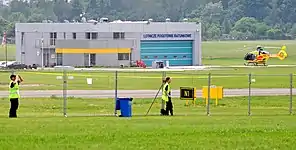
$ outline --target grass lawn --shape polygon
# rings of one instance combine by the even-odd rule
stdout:
[[[296,64],[295,59],[296,61],[296,44],[295,40],[288,40],[286,41],[223,41],[219,42],[215,41],[205,42],[202,43],[202,52],[203,60],[202,60],[204,65],[225,65],[223,66],[232,65],[243,65],[244,60],[243,59],[246,53],[255,50],[256,46],[260,45],[267,48],[264,49],[275,54],[279,51],[279,48],[275,48],[277,47],[281,47],[282,45],[286,45],[287,47],[288,58],[282,61],[276,58],[270,59],[267,64]]]
[[[172,117],[154,116],[135,116],[130,119],[113,117],[73,117],[79,115],[112,114],[114,109],[114,103],[112,99],[83,99],[69,98],[68,103],[69,118],[62,117],[62,99],[51,97],[53,98],[22,99],[19,111],[19,119],[7,119],[8,100],[4,99],[0,99],[0,125],[1,123],[0,146],[1,149],[20,149],[25,150],[40,149],[44,150],[65,149],[105,149],[152,149],[222,149],[258,149],[262,150],[279,149],[295,149],[296,131],[295,117],[289,115],[289,97],[285,96],[279,97],[252,97],[251,108],[253,116],[247,116],[247,110],[248,106],[246,97],[235,97],[222,99],[219,106],[210,105],[211,116],[206,116],[206,106],[199,101],[197,106],[184,107],[184,101],[174,99],[174,104],[176,116]],[[133,114],[145,114],[151,103],[151,99],[135,99],[133,103]],[[160,106],[159,102],[151,109],[151,114],[158,114]],[[296,105],[293,104],[294,109]]]
[[[257,81],[251,86],[255,88],[289,88],[290,84],[290,80],[289,73],[296,73],[296,67],[286,67],[284,68],[225,68],[221,70],[177,72],[167,72],[166,75],[173,77],[172,88],[177,90],[181,86],[192,86],[200,89],[203,86],[207,86],[208,82],[208,73],[212,72],[212,84],[222,86],[225,88],[248,88],[248,74],[250,73],[255,74],[253,78]],[[75,78],[68,81],[68,89],[78,89],[82,90],[91,89],[115,89],[115,72],[101,72],[98,71],[94,72],[72,72],[67,75]],[[145,89],[158,89],[162,78],[162,72],[118,72],[118,89],[132,90]],[[21,72],[16,72],[23,77],[25,81],[22,86],[22,90],[60,90],[63,88],[62,84],[62,80],[58,80],[56,76],[63,76],[63,72],[36,72],[25,71]],[[7,90],[7,86],[9,82],[9,78],[10,72],[0,72],[0,90]],[[93,78],[93,85],[87,85],[87,78]],[[296,86],[296,80],[294,75],[293,85]],[[270,76],[274,74],[278,74],[278,76]]]
[[[199,88],[208,84],[207,73],[212,72],[212,84],[223,86],[226,88],[248,88],[248,78],[247,74],[252,73],[258,75],[253,79],[256,79],[256,83],[251,86],[258,88],[288,88],[290,83],[288,74],[296,72],[296,67],[274,68],[259,67],[257,68],[224,68],[219,70],[205,71],[177,72],[170,72],[166,75],[175,78],[172,84],[173,88],[177,89],[181,86],[193,86]],[[259,44],[266,47],[280,47],[285,44],[287,46],[288,58],[283,61],[276,59],[271,59],[269,63],[272,64],[295,64],[296,56],[296,51],[293,50],[296,48],[296,41],[224,41],[220,42],[216,41],[214,42],[203,42],[202,47],[203,53],[203,61],[205,65],[242,65],[244,55],[255,48]],[[76,72],[68,74],[73,77],[74,79],[68,81],[68,89],[115,89],[115,73],[99,72]],[[125,72],[118,75],[118,89],[134,90],[139,89],[158,89],[160,85],[160,81],[162,77],[162,73]],[[62,90],[62,80],[56,80],[57,76],[62,76],[62,72],[16,72],[25,78],[25,81],[22,87],[23,90]],[[7,90],[8,78],[10,74],[9,72],[0,72],[0,90]],[[92,77],[94,85],[86,85],[86,79]],[[11,56],[15,48],[13,45],[9,45],[9,52]],[[274,53],[278,51],[277,48],[268,48],[267,50]],[[270,74],[285,74],[285,76],[270,76]],[[295,86],[296,80],[294,79],[293,83]]]
[[[252,97],[251,104],[251,110],[252,116],[248,116],[248,97],[229,97],[219,101],[219,106],[210,105],[210,116],[206,116],[206,107],[203,101],[199,99],[196,106],[184,106],[185,102],[174,98],[175,117],[158,116],[160,107],[160,101],[153,105],[149,116],[144,116],[153,99],[134,99],[133,104],[133,118],[102,117],[101,115],[112,115],[114,111],[114,99],[94,99],[68,98],[67,103],[68,118],[63,118],[63,100],[57,97],[45,98],[23,98],[20,103],[19,118],[15,119],[7,119],[9,102],[6,98],[0,100],[0,149],[21,150],[40,149],[44,150],[77,149],[109,150],[120,149],[143,149],[147,150],[164,149],[211,149],[215,150],[232,149],[258,149],[262,150],[279,149],[296,149],[296,130],[295,117],[289,115],[289,106],[290,102],[288,96],[279,96],[275,97]],[[258,88],[289,88],[290,84],[288,73],[296,73],[296,67],[282,68],[261,68],[223,68],[223,70],[179,72],[169,72],[165,75],[173,77],[172,89],[177,89],[181,86],[193,86],[199,89],[207,84],[207,73],[212,73],[212,84],[224,86],[224,88],[248,88],[248,73],[253,73],[256,80],[251,87]],[[283,61],[272,59],[267,63],[272,64],[295,64],[296,56],[296,41],[232,41],[230,42],[203,42],[202,46],[203,52],[203,64],[208,65],[242,65],[245,53],[253,50],[257,44],[267,47],[279,47],[286,43],[289,57]],[[72,72],[67,75],[75,77],[68,81],[68,89],[115,89],[115,73],[98,72]],[[159,89],[162,73],[138,72],[120,72],[118,76],[118,89],[134,90],[141,89]],[[55,78],[64,75],[60,72],[38,72],[21,71],[17,72],[26,79],[22,86],[22,90],[62,90],[62,81]],[[9,72],[0,72],[0,90],[8,90]],[[12,61],[15,57],[15,45],[8,45],[8,59]],[[93,85],[86,85],[86,78],[93,78]],[[5,60],[5,52],[3,49],[0,53],[0,60]],[[293,114],[295,114],[296,103],[292,102]],[[285,76],[269,76],[272,74],[285,74]],[[276,53],[277,49],[266,49],[271,52]],[[293,85],[296,86],[296,79],[294,75]]]

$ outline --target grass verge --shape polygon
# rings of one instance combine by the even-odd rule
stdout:
[[[123,149],[214,149],[258,149],[262,150],[279,149],[295,149],[296,132],[295,117],[289,115],[289,97],[285,96],[280,96],[276,97],[253,97],[251,103],[253,116],[247,116],[247,101],[246,97],[235,97],[222,99],[219,106],[211,105],[211,117],[205,115],[206,110],[200,99],[198,106],[184,107],[185,102],[175,99],[174,103],[176,116],[172,117],[154,116],[135,116],[130,119],[113,117],[81,117],[81,115],[92,116],[99,114],[113,113],[114,103],[112,99],[87,99],[69,98],[68,103],[68,112],[70,117],[66,118],[61,117],[63,100],[55,97],[49,98],[28,98],[22,99],[19,112],[19,118],[15,119],[10,119],[6,118],[6,113],[9,106],[6,99],[1,100],[0,110],[1,114],[0,123],[1,124],[0,145],[0,149],[21,149],[25,150],[40,149],[46,150],[63,149],[102,149],[106,150]],[[151,99],[135,99],[133,103],[133,114],[145,114],[151,102]],[[151,109],[151,114],[157,114],[159,111],[159,102]]]
[[[252,84],[252,87],[257,88],[290,88],[290,73],[296,73],[296,67],[284,67],[282,68],[222,68],[218,70],[195,71],[175,72],[167,72],[165,75],[173,77],[172,88],[177,89],[182,86],[191,86],[199,89],[203,86],[207,86],[208,82],[208,73],[212,73],[212,84],[222,86],[225,88],[248,88],[249,73],[253,74],[252,78],[256,80],[256,83]],[[80,72],[69,72],[68,76],[73,78],[68,80],[68,84],[67,88],[70,90],[85,90],[89,89],[106,90],[110,90],[115,89],[115,72],[109,72],[98,71],[88,72],[82,71]],[[163,74],[162,72],[118,72],[118,89],[123,90],[158,89],[160,85]],[[62,79],[57,79],[58,76],[62,78],[63,74],[62,72],[47,72],[25,71],[18,71],[17,74],[19,74],[23,77],[25,81],[22,86],[22,90],[62,90],[63,86],[63,82]],[[9,82],[9,78],[10,72],[0,72],[0,90],[7,90],[7,86]],[[87,82],[87,78],[92,78],[93,84],[88,86]],[[294,85],[296,85],[295,74],[292,81]]]

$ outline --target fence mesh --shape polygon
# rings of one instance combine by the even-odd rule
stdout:
[[[23,71],[16,70],[14,71],[0,71],[0,88],[2,116],[7,116],[9,107],[8,98],[8,93],[9,75],[13,73],[21,75],[25,80],[21,87],[21,93],[20,112],[23,116],[32,117],[61,116],[65,115],[70,116],[114,116],[115,110],[115,99],[125,97],[133,97],[132,107],[133,115],[146,115],[147,112],[151,105],[148,115],[160,115],[160,111],[165,105],[161,99],[161,87],[163,78],[167,76],[173,77],[171,83],[174,108],[175,115],[239,115],[281,115],[294,114],[294,109],[296,105],[293,101],[295,93],[296,75],[290,74],[235,74],[201,73],[197,71],[157,71],[153,72],[143,71],[89,71],[84,70],[76,71],[63,70]],[[196,100],[180,100],[180,88],[196,88]],[[215,97],[215,93],[221,86],[223,90],[223,98]],[[270,95],[280,95],[280,97],[266,97]],[[214,88],[216,90],[209,90],[209,84],[211,89]]]

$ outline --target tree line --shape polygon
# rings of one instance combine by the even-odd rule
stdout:
[[[170,18],[173,21],[181,21],[186,17],[189,21],[202,22],[202,28],[203,40],[246,40],[269,39],[294,39],[296,35],[296,0],[206,0],[70,0],[32,0],[28,1],[18,0],[12,0],[8,6],[0,5],[0,33],[7,31],[7,37],[14,37],[14,26],[16,22],[42,22],[46,20],[50,22],[80,22],[83,17],[96,20],[102,17],[106,17],[110,20],[147,20],[151,18],[155,21],[165,21],[166,18]]]

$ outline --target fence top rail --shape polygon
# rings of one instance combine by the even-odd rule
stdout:
[[[204,75],[219,76],[223,75],[224,76],[249,76],[247,75],[256,76],[296,76],[296,74],[294,73],[279,74],[275,74],[247,73],[217,73],[206,70],[204,71],[206,72],[196,70],[188,71],[190,70],[176,69],[117,69],[111,68],[89,69],[85,69],[75,68],[74,70],[62,69],[43,69],[27,70],[19,69],[21,70],[15,69],[17,70],[1,69],[0,68],[0,73],[7,73],[36,72],[47,72],[64,73],[62,72],[69,73],[81,73],[79,72],[88,73],[113,73],[117,72],[126,73],[137,73],[135,72],[142,73],[169,73],[183,75]]]

